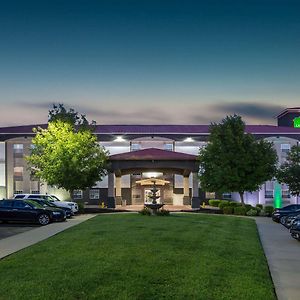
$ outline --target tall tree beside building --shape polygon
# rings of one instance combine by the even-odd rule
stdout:
[[[37,128],[33,129],[36,134],[32,141],[33,146],[30,154],[27,158],[33,175],[53,186],[66,189],[72,195],[74,190],[79,189],[84,189],[94,186],[96,182],[101,180],[106,175],[107,159],[107,151],[97,143],[97,138],[93,133],[94,124],[89,124],[85,117],[72,110],[67,111],[61,104],[49,112],[48,129]]]
[[[240,116],[235,115],[233,116],[227,116],[220,124],[212,123],[210,127],[210,134],[207,146],[201,149],[199,154],[200,166],[200,170],[199,174],[201,187],[205,190],[211,192],[217,191],[220,192],[238,192],[242,203],[244,204],[244,199],[243,195],[246,190],[250,192],[258,190],[261,185],[266,181],[271,179],[275,175],[277,160],[277,156],[272,143],[262,140],[257,141],[251,134],[245,133],[245,125]]]
[[[296,145],[298,146],[293,146],[287,156],[287,158],[285,162],[278,168],[276,176],[277,180],[281,183],[286,183],[289,187],[290,192],[293,196],[297,196],[297,200],[298,200],[300,193],[300,146]]]

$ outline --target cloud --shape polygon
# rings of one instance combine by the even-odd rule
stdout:
[[[249,102],[238,103],[236,102],[237,103],[217,104],[212,106],[215,111],[225,114],[238,114],[244,116],[242,117],[246,117],[258,119],[271,119],[277,114],[285,108],[284,106],[275,104],[262,104],[254,102],[253,103]]]

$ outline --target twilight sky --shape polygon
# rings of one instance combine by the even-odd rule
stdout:
[[[205,124],[219,120],[227,114],[239,113],[248,124],[273,124],[275,114],[285,107],[300,106],[300,0],[208,0],[204,1],[176,0],[98,0],[92,1],[86,0],[16,1],[0,1],[0,95],[1,111],[0,126],[46,123],[48,109],[55,103],[63,103],[101,124],[168,124]]]

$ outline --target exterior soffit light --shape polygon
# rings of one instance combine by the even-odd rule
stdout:
[[[183,141],[186,142],[194,142],[194,139],[192,137],[188,137]]]

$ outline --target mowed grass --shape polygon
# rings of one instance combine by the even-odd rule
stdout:
[[[0,261],[0,299],[134,299],[214,299],[263,299],[276,299],[263,250],[260,244],[255,222],[251,219],[221,216],[214,216],[199,214],[174,214],[168,217],[152,217],[135,214],[112,214],[98,216],[47,240],[17,253]]]

